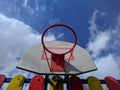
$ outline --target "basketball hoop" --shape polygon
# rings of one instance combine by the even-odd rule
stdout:
[[[77,43],[77,37],[75,31],[70,27],[66,25],[62,24],[55,24],[51,26],[46,29],[45,30],[42,35],[41,40],[45,54],[47,61],[50,71],[60,71],[58,72],[62,71],[61,72],[65,71],[68,66],[70,58],[71,58],[72,54],[73,51]],[[48,32],[51,28],[58,27],[59,26],[67,28],[67,30],[69,30],[73,33],[74,37],[74,43],[71,49],[70,47],[70,50],[66,51],[67,52],[57,53],[52,51],[47,48],[44,42],[44,37],[47,31]],[[47,50],[50,54],[51,52],[51,66],[48,60],[48,58],[46,52]],[[64,61],[65,55],[66,54],[68,54],[69,52],[70,54],[67,64],[65,64],[65,59]]]

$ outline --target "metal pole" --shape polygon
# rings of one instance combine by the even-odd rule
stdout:
[[[45,81],[44,86],[44,90],[47,90],[48,83],[49,75],[45,75]]]
[[[70,90],[70,86],[69,75],[65,75],[65,82],[67,86],[67,90]]]

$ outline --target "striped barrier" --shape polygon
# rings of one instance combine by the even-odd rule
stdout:
[[[106,85],[108,88],[108,90],[120,90],[120,84],[119,86],[120,80],[116,80],[114,77],[110,76],[106,76],[105,79],[101,79],[99,80],[100,84],[106,84]],[[50,84],[50,82],[49,75],[45,75],[44,82],[43,81],[44,85],[43,87],[45,87],[39,90],[47,90],[48,84]],[[67,89],[68,90],[70,90],[70,81],[69,83],[70,79],[69,75],[66,75],[64,79],[63,78],[63,83],[66,83]],[[23,83],[18,85],[19,86],[23,86],[24,83],[30,83],[33,78],[22,78],[25,79],[21,82]],[[10,84],[12,81],[16,76],[12,78],[7,78],[3,81],[2,82],[7,83],[9,83],[7,88],[8,88]],[[88,83],[91,83],[87,80],[91,77],[90,75],[87,79],[81,79],[83,85],[84,84],[88,84],[88,85],[90,89],[91,86],[89,86],[90,84]],[[35,80],[41,81],[41,79],[39,80],[39,78],[38,78]],[[12,90],[18,90],[18,89],[11,89]],[[92,77],[96,78],[97,77],[93,76]],[[0,78],[0,82],[1,84],[1,79]],[[22,88],[19,89],[19,90],[22,90]],[[10,90],[10,89],[6,89],[6,90]],[[3,83],[0,85],[2,86]],[[21,78],[17,79],[20,80],[20,79]],[[104,89],[99,89],[102,90]],[[40,74],[39,76],[41,76]],[[54,90],[53,88],[52,90]],[[92,90],[91,88],[90,90]],[[94,82],[94,79],[93,80]],[[30,85],[29,86],[30,88]]]

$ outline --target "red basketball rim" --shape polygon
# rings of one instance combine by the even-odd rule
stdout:
[[[72,52],[75,47],[77,43],[77,37],[75,31],[70,27],[64,24],[55,24],[53,25],[52,25],[45,29],[45,30],[42,35],[41,40],[42,44],[44,49],[48,51],[50,53],[55,54],[57,54],[53,52],[48,49],[44,43],[44,37],[47,31],[48,32],[51,28],[58,27],[59,26],[64,27],[71,31],[73,33],[74,37],[74,44],[72,48],[68,51],[64,53],[61,54],[66,54],[71,52],[71,50]]]

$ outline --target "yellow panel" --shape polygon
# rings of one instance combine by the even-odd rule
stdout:
[[[88,82],[89,90],[103,90],[103,88],[100,82],[97,78],[93,76],[89,76],[87,80]]]
[[[17,75],[14,77],[13,78],[10,82],[6,90],[22,90],[23,85],[25,80],[25,77],[22,75]]]
[[[50,90],[63,90],[63,81],[61,77],[57,76],[53,76],[53,77],[50,81]],[[59,81],[55,80],[55,78],[58,79],[59,77]],[[60,79],[61,79],[61,80],[60,81]]]

